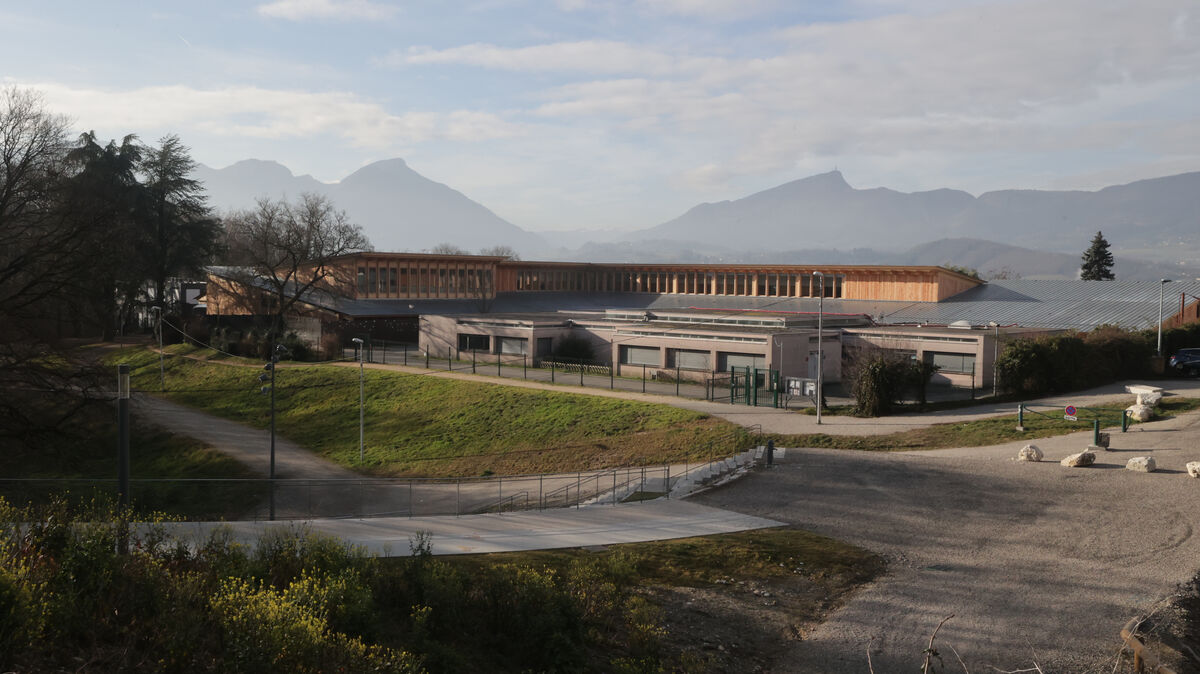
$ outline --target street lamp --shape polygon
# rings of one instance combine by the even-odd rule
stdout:
[[[156,329],[158,340],[158,346],[160,370],[160,391],[165,391],[165,375],[163,361],[163,336],[162,332],[163,316],[163,311],[161,306],[156,305],[149,308],[156,314],[157,322]]]
[[[1160,293],[1158,315],[1157,346],[1156,353],[1160,358],[1162,355],[1162,325],[1163,319],[1162,315],[1163,309],[1163,293],[1165,284],[1172,282],[1170,279],[1160,279]]]
[[[287,353],[288,349],[283,344],[277,344],[272,351],[270,361],[264,365],[264,369],[270,374],[263,373],[258,377],[261,384],[269,381],[269,385],[261,387],[261,393],[270,395],[270,444],[269,467],[269,519],[274,521],[276,512],[275,503],[275,457],[276,451],[275,379],[276,366],[283,354]]]
[[[823,308],[824,286],[824,274],[818,271],[812,273],[813,279],[820,279],[819,292],[819,304],[818,321],[817,344],[817,362],[816,411],[816,422],[819,426],[822,422],[821,420],[823,393],[823,347],[822,343],[823,331]]]
[[[993,397],[998,396],[998,354],[999,332],[999,324],[994,321],[987,324],[991,327],[994,327],[995,331],[993,350]]]
[[[352,342],[357,345],[358,356],[358,360],[360,364],[360,464],[363,463],[365,455],[364,446],[364,403],[365,399],[364,366],[363,356],[364,350],[363,346],[364,342],[361,338],[352,338]]]

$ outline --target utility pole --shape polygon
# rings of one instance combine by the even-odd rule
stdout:
[[[161,305],[151,306],[150,310],[156,313],[157,319],[157,325],[156,329],[158,341],[159,360],[160,370],[160,392],[165,391],[165,374],[163,360],[163,334],[162,330],[163,324],[163,309]]]

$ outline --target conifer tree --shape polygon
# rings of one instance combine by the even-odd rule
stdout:
[[[1109,248],[1109,244],[1102,234],[1098,231],[1087,250],[1083,253],[1080,278],[1084,280],[1110,280],[1114,279],[1112,268],[1114,260]]]

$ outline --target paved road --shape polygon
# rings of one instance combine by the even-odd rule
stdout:
[[[1031,668],[1035,662],[1047,672],[1111,672],[1120,627],[1129,618],[1153,609],[1180,583],[1192,578],[1200,561],[1200,483],[1183,472],[1186,461],[1200,460],[1200,412],[1112,434],[1113,451],[1100,454],[1095,467],[1068,469],[1056,460],[1083,449],[1091,435],[1082,433],[1034,441],[1048,454],[1046,463],[1015,462],[1019,444],[898,454],[790,448],[776,470],[753,473],[732,485],[696,497],[702,503],[793,524],[866,547],[888,558],[888,571],[792,649],[776,672],[860,673],[866,671],[866,649],[870,643],[875,672],[917,671],[929,635],[943,617],[955,614],[938,635],[947,671],[958,671],[950,645],[961,655],[972,672]],[[1142,455],[1155,456],[1161,471],[1146,475],[1123,469],[1128,458]]]

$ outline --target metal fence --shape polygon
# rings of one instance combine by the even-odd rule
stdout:
[[[706,455],[729,452],[733,459],[550,474],[448,478],[259,479],[130,479],[130,501],[139,512],[163,511],[191,520],[268,520],[274,498],[275,519],[453,516],[626,503],[670,496],[671,490],[684,482],[695,483],[702,472],[717,474],[723,466],[745,466],[745,447],[758,444],[759,428],[733,430],[710,440],[698,450]],[[13,504],[44,503],[57,494],[71,501],[116,500],[117,479],[47,478],[0,478],[0,495]]]

